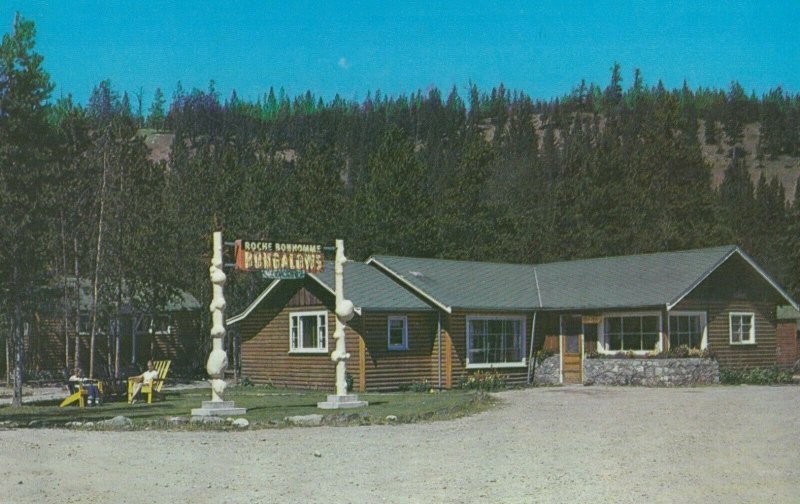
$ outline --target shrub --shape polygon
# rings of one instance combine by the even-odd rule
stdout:
[[[556,354],[555,353],[555,352],[548,350],[538,350],[535,354],[535,361],[536,365],[540,365],[541,364],[548,358]]]
[[[720,370],[720,383],[731,385],[747,384],[758,385],[772,385],[777,384],[792,383],[792,374],[788,371],[779,369],[774,368],[755,368],[740,370]]]
[[[501,390],[506,388],[506,377],[497,373],[496,371],[492,370],[490,371],[478,371],[472,374],[462,377],[459,383],[459,387],[463,389],[489,391]]]
[[[401,391],[407,391],[419,393],[426,393],[430,391],[434,386],[426,379],[420,382],[413,382],[410,384],[405,384],[400,386],[399,389]]]

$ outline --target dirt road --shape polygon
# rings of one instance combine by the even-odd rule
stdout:
[[[79,503],[239,503],[262,502],[330,503],[549,502],[720,502],[799,502],[800,493],[800,386],[782,387],[716,387],[688,389],[603,388],[597,387],[542,388],[501,393],[505,405],[486,413],[453,421],[410,425],[335,428],[329,427],[231,432],[93,432],[34,429],[0,431],[0,503],[74,502]]]

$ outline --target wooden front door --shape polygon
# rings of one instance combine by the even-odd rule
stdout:
[[[565,384],[582,384],[583,380],[582,365],[583,335],[582,318],[578,315],[565,315],[561,317],[561,341],[562,363],[562,382]]]

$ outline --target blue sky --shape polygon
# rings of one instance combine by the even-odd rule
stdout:
[[[253,100],[273,86],[294,95],[308,90],[329,100],[337,93],[347,98],[363,98],[368,90],[397,96],[435,85],[447,91],[455,84],[463,97],[470,80],[486,91],[500,83],[536,97],[549,98],[566,94],[582,80],[607,84],[613,62],[622,64],[624,84],[629,86],[634,68],[641,68],[646,83],[653,85],[661,78],[667,87],[679,87],[685,78],[691,87],[727,87],[733,79],[759,94],[779,85],[792,92],[800,92],[800,1],[770,2],[547,2],[454,2],[432,7],[433,2],[254,2],[211,2],[8,1],[0,0],[0,31],[9,32],[16,9],[38,25],[37,49],[45,56],[44,64],[57,86],[53,96],[70,94],[84,104],[94,85],[109,78],[115,90],[132,94],[141,88],[148,103],[157,86],[169,97],[180,80],[185,89],[206,88],[212,78],[224,98],[235,88],[241,97]]]

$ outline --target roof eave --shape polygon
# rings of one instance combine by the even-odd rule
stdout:
[[[738,249],[738,247],[733,247],[729,252],[724,255],[721,259],[716,262],[690,285],[690,286],[680,293],[678,297],[671,301],[666,303],[667,312],[671,310],[679,303],[701,283],[712,274],[715,270],[732,256]]]
[[[397,281],[406,286],[436,306],[449,314],[452,313],[452,307],[447,306],[433,297],[404,278],[404,277],[376,259],[373,255],[366,262],[367,265],[375,264],[378,268],[386,273]]]
[[[683,292],[673,301],[666,304],[667,311],[670,311],[701,283],[706,279],[718,268],[732,256],[737,253],[755,270],[793,307],[799,311],[798,303],[765,272],[759,265],[742,250],[737,245],[711,268],[706,272],[687,289]]]
[[[266,288],[262,292],[243,312],[226,320],[226,325],[231,325],[239,322],[247,317],[267,296],[282,280],[278,279],[273,282]]]
[[[307,275],[315,281],[322,287],[335,297],[335,291],[329,287],[329,286],[313,273],[307,273]],[[361,316],[362,308],[358,306],[354,306],[355,313]]]

